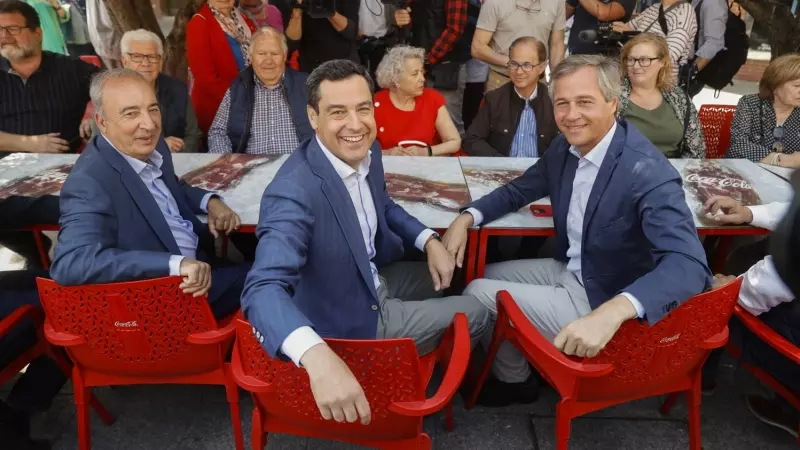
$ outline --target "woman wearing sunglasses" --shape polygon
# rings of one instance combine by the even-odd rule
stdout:
[[[705,157],[705,144],[696,109],[687,95],[676,85],[672,75],[672,63],[667,42],[663,37],[650,33],[644,33],[633,37],[621,50],[621,61],[624,68],[623,85],[617,117],[624,118],[635,127],[669,158],[692,158],[701,159]]]
[[[731,158],[745,158],[753,161],[791,168],[800,168],[800,53],[790,53],[775,59],[767,67],[759,83],[759,94],[744,95],[738,103],[731,127],[731,141],[726,157]]]

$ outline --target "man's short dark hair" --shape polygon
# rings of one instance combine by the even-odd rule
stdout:
[[[324,63],[319,66],[308,76],[306,84],[307,91],[308,103],[315,111],[319,112],[320,90],[320,86],[323,81],[341,81],[349,78],[353,76],[359,76],[365,79],[372,95],[373,91],[373,82],[366,68],[350,60],[336,59]]]
[[[12,14],[16,13],[22,15],[25,19],[25,26],[34,30],[41,27],[40,19],[35,9],[26,2],[18,0],[0,0],[0,14]]]

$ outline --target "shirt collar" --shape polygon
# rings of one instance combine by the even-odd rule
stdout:
[[[366,157],[362,160],[357,171],[330,152],[321,141],[317,135],[316,137],[317,143],[341,179],[343,180],[357,173],[365,177],[368,175],[371,161],[371,149]]]
[[[123,153],[119,151],[109,139],[102,135],[106,142],[125,159],[138,175],[148,166],[148,162],[137,159]],[[157,168],[160,169],[163,163],[163,156],[155,149],[148,158],[148,161]]]
[[[521,99],[530,101],[531,100],[535,99],[537,97],[538,89],[538,82],[537,85],[531,95],[528,99],[525,99],[517,90],[515,86],[514,89],[515,92]]]
[[[601,166],[617,128],[617,124],[615,120],[612,127],[596,146],[587,153],[585,157],[583,157],[578,149],[574,146],[570,146],[569,151],[574,155],[580,159],[585,159],[594,165],[599,168]]]
[[[254,82],[255,80],[256,85],[268,90],[269,91],[273,91],[282,87],[285,77],[285,73],[282,75],[280,80],[278,84],[277,84],[273,87],[269,87],[262,83],[261,81],[253,71]]]

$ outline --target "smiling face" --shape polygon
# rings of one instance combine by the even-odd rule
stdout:
[[[319,86],[319,112],[315,111],[310,105],[307,109],[311,125],[316,132],[323,145],[334,155],[355,169],[367,155],[376,135],[376,127],[374,115],[372,94],[366,79],[361,76],[354,75],[339,81],[322,81]]]
[[[279,83],[284,73],[286,62],[286,54],[283,47],[281,36],[271,33],[263,33],[257,37],[250,47],[252,64],[253,69],[260,82],[268,87],[273,87]]]
[[[41,28],[32,29],[27,27],[26,21],[23,15],[18,13],[0,13],[0,27],[6,28],[5,31],[0,31],[0,55],[12,62],[22,60],[35,55],[41,51],[42,33]],[[8,28],[14,29],[15,34],[11,33]]]
[[[541,63],[536,49],[534,45],[527,43],[522,43],[514,46],[509,56],[510,60],[509,63],[515,63],[516,69],[509,68],[509,76],[514,86],[520,91],[524,91],[537,84],[543,71],[545,70],[545,65]],[[524,69],[527,65],[533,66],[529,72]]]
[[[102,114],[95,114],[95,119],[99,128],[103,134],[114,146],[119,151],[127,155],[140,160],[146,160],[155,149],[161,132],[161,114],[154,90],[145,80],[129,78],[109,79],[104,85],[102,92]]]
[[[124,67],[137,71],[153,84],[155,84],[156,79],[161,71],[163,63],[163,59],[157,44],[151,41],[134,41],[130,41],[129,52],[122,56],[122,63]],[[152,62],[150,60],[157,60]]]
[[[554,80],[553,98],[555,118],[558,126],[567,139],[569,143],[579,149],[584,155],[597,145],[608,132],[614,123],[618,100],[616,98],[606,101],[600,88],[597,70],[592,67],[584,67]]]
[[[636,87],[640,87],[651,88],[656,86],[659,72],[665,67],[664,56],[660,55],[655,46],[649,43],[641,43],[632,47],[625,61],[624,61],[628,77],[632,85]]]

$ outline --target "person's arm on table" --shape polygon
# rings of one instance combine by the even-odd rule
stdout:
[[[55,153],[60,153],[70,151],[69,142],[60,137],[60,133],[50,133],[42,135],[33,136],[19,135],[0,131],[0,151],[7,152]]]
[[[368,403],[362,389],[348,367],[320,338],[313,329],[313,324],[294,304],[292,297],[300,279],[300,270],[304,266],[314,224],[314,217],[303,187],[287,179],[274,181],[265,192],[261,204],[260,219],[257,231],[259,242],[253,267],[247,276],[241,300],[243,314],[252,325],[256,337],[269,355],[274,358],[280,351],[308,373],[313,394],[323,419],[354,422],[360,417],[363,424],[369,423],[371,416]]]

